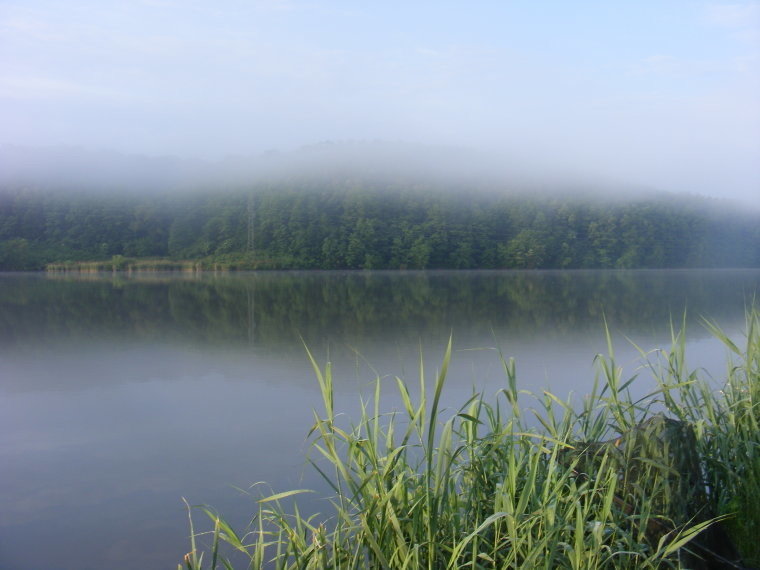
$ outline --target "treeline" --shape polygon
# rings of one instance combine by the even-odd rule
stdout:
[[[231,268],[409,269],[440,268],[648,268],[677,267],[760,267],[760,215],[727,207],[723,202],[701,198],[661,197],[624,201],[580,199],[564,196],[521,196],[434,189],[420,185],[363,183],[349,180],[338,183],[272,183],[245,190],[165,194],[154,196],[135,194],[110,195],[25,189],[0,190],[0,270],[35,270],[50,263],[155,258],[190,260]]]

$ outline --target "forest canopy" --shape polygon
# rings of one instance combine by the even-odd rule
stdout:
[[[225,268],[379,269],[572,268],[760,267],[760,216],[715,199],[660,194],[626,200],[580,197],[563,194],[513,194],[480,191],[464,186],[443,187],[419,182],[371,182],[351,177],[259,182],[245,188],[199,192],[109,193],[65,191],[19,186],[0,189],[0,270],[38,270],[50,263],[152,258],[190,260]]]

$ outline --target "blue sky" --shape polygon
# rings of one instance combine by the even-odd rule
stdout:
[[[0,0],[0,143],[30,146],[71,145],[159,155],[168,154],[213,158],[272,149],[286,150],[326,140],[383,140],[480,148],[550,167],[569,168],[634,184],[760,201],[760,2],[639,1],[365,2],[334,1],[56,0]]]

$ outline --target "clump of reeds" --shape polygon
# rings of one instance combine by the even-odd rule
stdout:
[[[701,380],[697,372],[686,369],[683,332],[674,332],[671,350],[661,352],[658,359],[650,364],[662,389],[664,403],[673,416],[694,426],[707,489],[717,513],[727,517],[724,525],[740,552],[745,563],[754,567],[760,567],[760,450],[760,310],[755,308],[747,313],[743,343],[737,344],[729,338],[713,323],[705,321],[705,325],[729,350],[725,381],[719,385]]]
[[[208,508],[214,528],[196,535],[191,524],[192,549],[183,565],[190,570],[233,566],[221,553],[222,544],[241,553],[248,568],[437,568],[643,568],[680,567],[682,559],[699,560],[705,551],[696,547],[700,533],[715,523],[718,515],[735,516],[732,533],[746,528],[746,537],[738,540],[740,547],[752,549],[759,515],[752,501],[760,495],[757,398],[760,375],[760,329],[757,310],[748,316],[747,347],[740,349],[714,326],[713,331],[741,360],[731,366],[722,392],[685,370],[682,335],[674,334],[673,346],[656,367],[659,386],[654,394],[634,402],[609,345],[609,357],[597,357],[600,373],[591,392],[579,405],[548,392],[535,395],[518,390],[514,361],[501,358],[507,383],[492,403],[476,393],[454,412],[446,415],[439,409],[452,350],[450,341],[433,384],[429,386],[420,362],[418,396],[413,398],[409,383],[395,379],[404,406],[386,415],[382,407],[382,380],[376,380],[373,398],[363,402],[357,423],[343,426],[334,409],[331,365],[321,368],[309,353],[322,392],[324,409],[315,415],[313,448],[317,457],[311,462],[334,491],[331,512],[305,518],[296,508],[287,513],[280,501],[304,491],[292,490],[261,498],[251,526],[239,534]],[[675,465],[675,428],[695,439],[696,457],[684,455],[689,472]],[[695,499],[692,481],[695,460],[701,492]],[[206,561],[196,541],[201,537],[208,541]],[[695,513],[684,505],[697,500],[703,512]],[[653,413],[663,405],[675,418]],[[757,556],[750,550],[743,550],[744,557]]]

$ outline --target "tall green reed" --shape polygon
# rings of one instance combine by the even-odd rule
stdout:
[[[500,355],[507,383],[492,402],[476,392],[452,413],[441,411],[441,397],[453,351],[450,340],[431,386],[420,357],[417,397],[405,380],[394,378],[402,407],[387,414],[382,407],[384,384],[378,376],[371,399],[363,400],[357,423],[342,423],[334,408],[332,368],[329,363],[322,368],[307,349],[322,394],[323,411],[314,413],[312,465],[332,490],[330,513],[303,517],[295,506],[289,513],[281,502],[306,490],[286,491],[259,498],[257,512],[245,533],[237,533],[217,514],[205,508],[214,529],[196,534],[191,522],[191,551],[184,560],[187,570],[233,566],[221,548],[236,550],[249,568],[386,568],[390,569],[519,568],[678,568],[696,536],[714,522],[708,517],[695,518],[682,509],[689,486],[673,466],[673,448],[655,429],[677,425],[652,413],[660,405],[694,431],[700,455],[698,471],[705,471],[709,499],[718,506],[715,514],[733,514],[752,533],[758,523],[749,499],[759,496],[758,425],[758,375],[760,368],[760,329],[757,309],[748,314],[747,346],[740,350],[714,324],[708,327],[736,356],[721,392],[685,368],[683,333],[674,331],[672,347],[650,363],[659,382],[656,392],[636,401],[627,390],[634,378],[624,380],[609,341],[607,357],[597,356],[597,375],[591,392],[579,405],[548,392],[533,394],[518,389],[515,362]],[[207,540],[208,567],[197,543]]]

